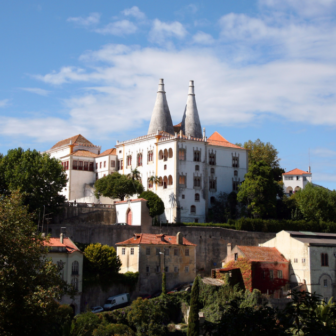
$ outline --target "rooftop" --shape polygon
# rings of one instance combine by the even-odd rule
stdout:
[[[100,157],[108,155],[116,155],[116,148],[110,148],[112,149],[108,149],[103,152],[99,155],[98,156]]]
[[[70,155],[74,156],[89,157],[95,158],[99,156],[98,155],[86,150],[79,150],[77,151]]]
[[[129,239],[122,242],[117,243],[116,245],[135,245],[143,244],[164,245],[177,245],[177,243],[176,236],[170,236],[163,234],[152,234],[141,233],[137,234],[134,234],[134,237]],[[190,242],[185,238],[183,236],[183,245],[190,246],[196,246],[196,245]]]
[[[284,175],[310,175],[312,174],[306,171],[301,170],[297,168],[294,169],[288,172],[281,174]]]
[[[249,246],[237,246],[239,250],[243,253],[246,258],[247,259],[251,261],[262,262],[288,262],[280,252],[274,247]]]
[[[299,241],[303,243],[307,243],[311,245],[327,245],[331,246],[335,245],[336,247],[336,234],[334,233],[317,233],[306,231],[285,231],[290,234],[290,236]]]
[[[80,145],[78,144],[91,147],[96,147],[88,140],[80,134],[74,136],[60,141],[55,144],[51,149],[53,149],[64,146],[65,145],[69,145],[70,143]]]
[[[44,241],[44,246],[55,247],[65,247],[67,251],[67,253],[71,253],[76,252],[76,251],[81,252],[78,248],[72,241],[70,238],[64,237],[63,239],[63,243],[61,243],[60,238],[49,238],[49,241]]]
[[[221,135],[220,135],[217,131],[213,133],[207,140],[210,145],[226,147],[241,149],[245,149],[241,147],[236,145],[229,142]]]

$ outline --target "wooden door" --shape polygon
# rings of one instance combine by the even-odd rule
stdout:
[[[132,225],[132,211],[130,210],[128,210],[127,217],[127,223],[128,225]]]

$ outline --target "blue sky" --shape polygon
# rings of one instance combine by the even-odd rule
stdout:
[[[70,1],[4,1],[0,3],[0,75],[0,152],[6,153],[8,149],[19,147],[47,150],[56,142],[80,133],[104,149],[114,147],[116,140],[124,140],[146,134],[156,95],[158,79],[164,77],[168,101],[174,123],[180,123],[187,96],[189,80],[194,79],[198,108],[202,124],[209,136],[216,130],[232,143],[260,139],[265,142],[270,142],[278,149],[282,167],[288,170],[296,168],[306,170],[311,163],[314,183],[336,189],[336,142],[335,138],[336,116],[336,0],[300,0],[170,1],[165,2],[151,1],[74,0]]]

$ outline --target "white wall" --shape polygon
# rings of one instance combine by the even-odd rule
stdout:
[[[292,188],[292,192],[293,190],[293,193],[298,186],[301,190],[302,189],[308,184],[306,183],[312,182],[312,175],[283,175],[283,180],[284,186],[283,184],[284,191],[285,193],[289,193],[289,187]],[[288,179],[291,178],[292,178],[292,180]],[[303,179],[306,178],[306,180]]]
[[[116,202],[116,211],[117,223],[125,223],[127,222],[127,218],[126,218],[128,210],[129,208],[132,212],[132,225],[141,225],[141,220],[142,202],[140,201],[133,201],[128,204],[128,202],[119,202],[121,203]]]

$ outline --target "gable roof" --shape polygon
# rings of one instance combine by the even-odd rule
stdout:
[[[70,155],[72,155],[72,156],[89,157],[95,158],[99,156],[98,155],[87,150],[79,150],[77,151]]]
[[[49,241],[44,241],[44,246],[55,247],[65,247],[67,252],[68,253],[72,253],[78,251],[76,252],[81,252],[79,248],[74,244],[70,238],[64,237],[63,239],[63,243],[60,242],[60,238],[49,238]]]
[[[210,145],[226,147],[241,149],[246,149],[239,146],[233,144],[229,142],[221,135],[216,131],[207,139],[207,140]]]
[[[73,144],[80,144],[88,146],[94,146],[90,141],[85,138],[80,134],[79,134],[77,135],[76,135],[67,139],[62,140],[56,143],[51,149],[53,149],[64,146],[65,145],[70,144],[70,140],[72,143]]]
[[[312,174],[306,171],[301,170],[297,168],[294,169],[288,172],[281,174],[284,175],[305,175],[303,174],[307,175],[311,175]]]
[[[288,262],[280,252],[274,247],[249,246],[237,246],[237,247],[245,256],[249,261],[264,262]]]
[[[176,236],[170,236],[163,234],[151,234],[142,233],[138,234],[134,234],[134,237],[124,241],[125,242],[120,242],[115,245],[135,245],[143,244],[164,245],[177,245],[177,243]],[[185,238],[183,236],[183,245],[192,246],[196,246],[196,245],[190,242]]]
[[[99,157],[113,154],[115,155],[116,153],[116,148],[110,148],[112,149],[108,149],[103,152],[99,155],[98,155]]]

